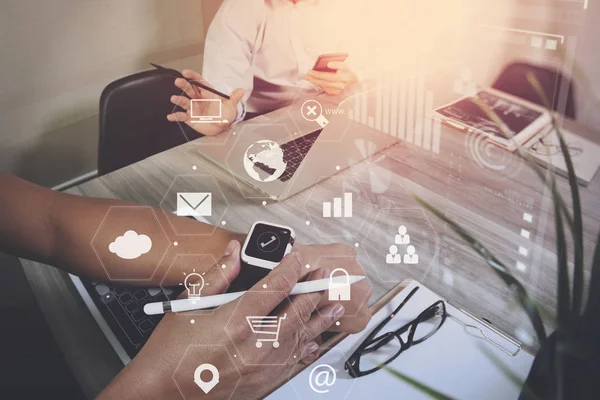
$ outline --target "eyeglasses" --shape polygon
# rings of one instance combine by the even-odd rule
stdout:
[[[394,317],[418,290],[418,285],[407,296],[396,309],[377,326],[366,338],[348,359],[345,364],[345,368],[353,378],[368,375],[381,369],[393,361],[403,352],[415,345],[422,343],[438,331],[444,323],[447,317],[446,306],[443,300],[437,301],[422,312],[418,317],[396,330],[379,335],[379,333]]]

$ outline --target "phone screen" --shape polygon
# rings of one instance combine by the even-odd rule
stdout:
[[[339,61],[341,62],[345,61],[349,54],[343,53],[337,53],[335,54],[324,54],[319,56],[313,67],[313,70],[324,72],[336,72],[337,70],[328,67],[329,62],[335,61]]]

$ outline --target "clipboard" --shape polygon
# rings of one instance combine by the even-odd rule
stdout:
[[[463,310],[446,301],[448,317],[438,332],[424,342],[408,349],[391,363],[390,367],[453,398],[480,400],[499,400],[518,399],[521,389],[520,385],[507,375],[507,370],[514,377],[524,382],[533,362],[534,356],[522,349],[519,342]],[[324,344],[325,352],[319,359],[309,366],[303,366],[292,373],[289,379],[266,397],[270,400],[307,399],[346,399],[383,398],[430,399],[427,395],[384,370],[360,378],[351,378],[343,366],[348,357],[379,322],[389,315],[416,285],[420,288],[382,332],[398,328],[416,317],[419,313],[438,300],[442,298],[417,281],[408,280],[402,282],[371,306],[373,317],[367,328],[360,333],[352,335],[344,334],[336,335]],[[326,365],[335,369],[336,379],[332,385],[319,387],[314,380],[320,365]]]

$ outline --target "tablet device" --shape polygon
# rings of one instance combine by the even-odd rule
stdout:
[[[493,89],[479,90],[476,96],[492,110],[494,111],[504,124],[507,131],[513,135],[512,139],[506,137],[499,126],[497,126],[471,97],[467,96],[435,110],[436,114],[446,123],[456,128],[484,135],[493,143],[512,151],[516,150],[518,146],[522,146],[551,123],[550,113],[542,107],[535,104]]]

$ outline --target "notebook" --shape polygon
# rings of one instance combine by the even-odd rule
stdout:
[[[521,388],[504,374],[508,370],[524,381],[533,363],[533,356],[522,349],[517,341],[509,338],[454,306],[447,304],[447,312],[454,318],[447,318],[444,324],[432,337],[402,353],[389,366],[453,398],[480,400],[501,400],[518,399]],[[366,329],[361,333],[347,336],[320,358],[266,398],[270,400],[307,399],[382,399],[387,398],[414,399],[430,399],[430,397],[383,370],[358,378],[351,378],[343,367],[347,358],[377,324],[392,312],[416,285],[420,288],[382,332],[397,328],[414,318],[441,297],[418,282],[412,281],[401,292],[396,295],[375,314]],[[466,329],[465,324],[478,327],[495,342],[503,347],[504,351],[487,341],[473,328]],[[330,385],[318,385],[326,381],[328,366],[335,370],[335,382]],[[502,363],[504,370],[497,365],[498,360]],[[333,375],[329,369],[329,382]]]

